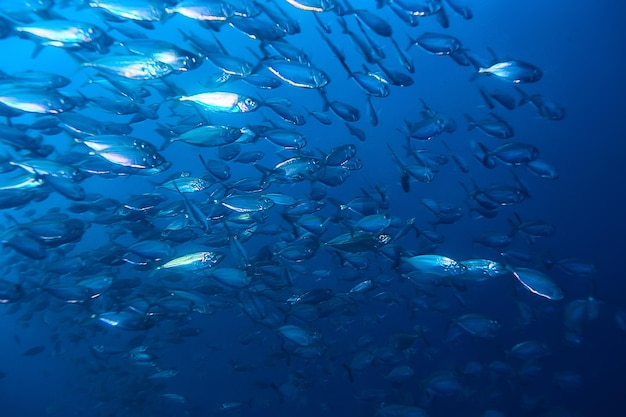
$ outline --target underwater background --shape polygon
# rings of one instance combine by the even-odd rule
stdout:
[[[0,398],[3,416],[219,416],[343,416],[617,416],[626,413],[623,399],[626,338],[626,286],[622,264],[625,245],[623,108],[625,62],[622,2],[542,1],[296,1],[142,1],[0,2],[0,111],[2,240]],[[241,107],[223,108],[192,96],[204,92],[234,92]],[[133,74],[122,64],[138,57],[164,72]],[[172,64],[162,40],[190,54]],[[86,41],[60,30],[88,27]],[[210,21],[186,13],[198,3]],[[224,128],[189,136],[189,132],[209,126]]]

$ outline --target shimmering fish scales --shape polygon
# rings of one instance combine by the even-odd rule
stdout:
[[[164,10],[169,14],[173,14],[176,13],[191,19],[202,21],[217,22],[224,21],[233,15],[234,9],[229,3],[221,2],[209,2],[198,0],[182,0],[171,6],[167,6]]]
[[[465,274],[468,268],[450,258],[440,255],[417,255],[403,260],[417,270],[423,273],[441,276],[457,276]]]
[[[215,91],[180,97],[178,101],[190,101],[200,105],[210,111],[216,112],[233,113],[243,113],[256,110],[259,104],[255,99],[231,92]]]
[[[321,13],[322,12],[330,11],[334,9],[336,5],[335,0],[285,0],[290,4],[295,7],[301,10]]]
[[[537,67],[527,62],[516,60],[499,60],[487,66],[477,66],[478,74],[485,74],[493,76],[499,79],[517,84],[520,83],[530,83],[539,81],[542,77],[542,71]]]
[[[92,67],[110,74],[134,80],[151,80],[161,78],[175,71],[171,66],[147,56],[139,55],[113,55],[85,62],[81,65],[88,67]]]
[[[76,103],[69,97],[64,95],[56,90],[28,87],[0,86],[0,104],[6,106],[19,112],[45,114],[58,114],[69,111],[76,107]]]
[[[222,253],[207,251],[200,251],[191,253],[175,258],[156,268],[155,270],[165,269],[169,269],[187,271],[200,270],[212,267],[221,261],[224,257]]]

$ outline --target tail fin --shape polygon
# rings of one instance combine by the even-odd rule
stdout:
[[[468,131],[472,130],[478,126],[477,124],[471,116],[467,114],[464,114],[465,118],[468,120],[469,124],[467,129]]]

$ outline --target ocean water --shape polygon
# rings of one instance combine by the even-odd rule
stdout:
[[[2,245],[0,398],[3,416],[321,416],[622,416],[626,411],[623,400],[626,338],[626,285],[623,278],[624,218],[623,109],[625,61],[620,20],[626,6],[617,1],[495,2],[464,0],[473,17],[466,20],[447,3],[431,2],[431,12],[442,7],[450,22],[443,28],[441,12],[417,18],[418,26],[408,26],[387,6],[377,8],[373,0],[350,2],[361,12],[343,15],[350,30],[361,40],[365,34],[383,49],[382,65],[411,78],[412,86],[388,85],[388,97],[370,97],[379,122],[373,125],[368,114],[367,95],[348,74],[321,36],[314,11],[301,10],[289,1],[258,2],[298,23],[301,31],[279,37],[307,55],[311,66],[328,75],[327,98],[359,109],[359,120],[347,123],[325,106],[319,89],[289,85],[308,68],[303,64],[276,89],[259,89],[235,77],[219,84],[221,70],[206,57],[198,67],[146,80],[131,80],[90,67],[101,58],[130,54],[124,47],[137,33],[203,55],[196,43],[223,44],[227,52],[212,50],[251,62],[253,73],[279,80],[269,69],[276,52],[234,27],[243,21],[273,22],[267,13],[205,25],[177,13],[145,26],[72,1],[50,6],[37,13],[18,2],[1,2],[0,11],[10,27],[1,42],[1,114],[26,87],[32,95],[60,92],[76,105],[65,111],[18,111],[3,118],[2,125],[41,139],[29,147],[16,144],[6,132],[1,139]],[[153,146],[119,145],[117,155],[155,151],[167,163],[133,169],[123,158],[112,162],[85,145],[91,133],[70,131],[66,115],[87,116],[106,127],[112,122],[133,128],[129,135]],[[113,44],[97,53],[85,47],[61,48],[24,36],[24,27],[59,18],[95,24],[112,38]],[[461,65],[445,53],[435,54],[408,41],[426,33],[451,35],[463,44],[456,57],[468,56],[482,67],[510,60],[528,62],[542,71],[540,80],[519,83],[478,72],[477,65]],[[158,131],[179,129],[172,137],[201,124],[237,127],[239,152],[264,152],[256,165],[225,158],[223,146],[201,147],[175,139],[171,144]],[[332,30],[324,35],[345,55],[345,64],[354,72],[381,74],[377,63],[368,62],[339,23],[340,6],[316,16]],[[227,91],[253,98],[261,105],[254,111],[229,115],[182,103],[179,97],[209,91]],[[154,118],[139,121],[105,110],[96,99],[132,101],[100,75],[150,93],[133,103],[158,108]],[[557,179],[542,178],[529,170],[527,159],[512,165],[496,149],[512,142],[536,148],[532,156],[559,170]],[[79,182],[62,179],[57,167],[31,177],[42,183],[33,189],[6,190],[11,181],[41,161],[55,161],[85,174]],[[43,71],[68,77],[70,84],[56,89],[20,85],[15,78],[27,71]],[[218,252],[220,261],[201,270],[167,267],[170,260],[199,251]],[[523,104],[518,90],[560,103],[566,117],[548,121],[531,103]],[[287,149],[262,137],[272,128],[300,133],[307,143],[298,149]],[[403,67],[389,36],[381,36],[367,25],[375,16],[390,24],[393,38],[415,66],[413,74]],[[183,175],[206,179],[207,189],[190,194],[159,186]],[[228,197],[240,195],[274,202],[263,209],[227,208]],[[405,137],[406,122],[441,127],[429,140]],[[278,99],[303,117],[304,124],[292,124],[267,106]],[[165,255],[139,256],[128,249],[141,242],[168,246]],[[502,140],[480,130],[503,120],[513,129],[514,136]],[[292,158],[309,161],[309,170],[283,176],[279,164]],[[497,277],[467,270],[473,258],[502,268]],[[479,90],[513,98],[513,110],[495,101],[491,110]],[[318,210],[293,214],[293,200],[318,203]],[[249,194],[236,188],[235,182],[245,178],[263,189]],[[460,216],[447,221],[433,211],[432,202]],[[347,144],[357,154],[328,158],[329,152]],[[489,246],[482,239],[493,232],[507,242]],[[308,112],[323,112],[332,122],[325,126]],[[199,156],[222,167],[212,175]],[[350,134],[347,124],[364,132],[364,141]],[[482,126],[469,130],[468,114]],[[233,0],[230,15],[244,6]],[[174,4],[149,2],[161,10]],[[543,226],[533,239],[531,225]]]

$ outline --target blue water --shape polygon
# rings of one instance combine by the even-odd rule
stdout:
[[[623,401],[626,337],[626,285],[623,279],[624,218],[623,109],[626,63],[621,40],[625,38],[620,19],[626,10],[622,2],[543,1],[493,2],[465,0],[474,17],[465,21],[447,6],[450,28],[442,28],[434,16],[420,17],[418,27],[408,27],[388,8],[376,9],[373,1],[351,1],[391,23],[394,38],[401,47],[423,32],[445,33],[458,38],[466,49],[489,61],[491,48],[499,58],[519,59],[536,65],[544,72],[540,82],[518,85],[526,93],[547,96],[567,108],[564,120],[544,120],[530,103],[509,111],[497,103],[494,111],[515,129],[511,140],[537,146],[541,159],[556,167],[561,175],[555,180],[541,179],[522,166],[487,169],[474,157],[472,143],[481,142],[491,150],[506,142],[469,127],[464,114],[482,121],[490,113],[477,88],[500,89],[519,100],[512,83],[475,74],[476,70],[413,46],[408,53],[416,66],[411,87],[392,86],[389,97],[372,99],[380,117],[377,127],[368,122],[364,94],[319,37],[312,14],[280,1],[275,2],[301,25],[301,33],[286,36],[287,41],[307,52],[312,64],[329,74],[328,97],[358,107],[362,116],[354,125],[366,132],[365,142],[351,136],[341,119],[329,112],[332,124],[327,127],[308,115],[304,125],[293,127],[263,105],[257,112],[232,115],[212,114],[199,108],[178,106],[176,110],[193,116],[199,110],[213,123],[240,126],[272,123],[301,132],[308,141],[302,151],[286,151],[264,140],[241,144],[241,151],[262,150],[265,154],[259,165],[269,168],[294,155],[320,157],[339,145],[354,144],[363,165],[338,186],[324,186],[311,178],[291,184],[273,183],[266,191],[306,200],[315,185],[326,189],[325,207],[316,214],[328,220],[326,232],[314,239],[321,245],[309,259],[297,263],[267,251],[275,244],[296,238],[279,204],[260,214],[243,246],[251,261],[251,284],[238,290],[222,285],[208,274],[189,272],[174,277],[154,271],[164,260],[139,268],[121,261],[107,263],[104,256],[121,257],[112,239],[129,245],[146,237],[146,223],[158,235],[169,221],[150,211],[128,221],[99,222],[98,213],[69,211],[75,202],[46,187],[47,199],[4,210],[22,224],[57,211],[90,223],[80,241],[46,249],[44,259],[33,259],[3,245],[2,281],[22,284],[26,295],[0,307],[1,328],[0,392],[1,416],[270,416],[413,416],[411,409],[393,415],[388,406],[420,407],[428,416],[492,416],[494,409],[507,416],[618,416],[626,413]],[[349,230],[337,217],[340,203],[384,189],[389,206],[379,208],[396,222],[384,231],[394,237],[400,223],[412,218],[417,229],[441,232],[446,241],[436,247],[413,231],[393,243],[403,250],[403,257],[428,253],[460,260],[484,258],[539,271],[564,290],[564,299],[550,300],[527,291],[510,274],[478,283],[447,276],[430,285],[418,286],[401,273],[407,272],[374,247],[357,255],[367,263],[360,269],[345,263],[323,243]],[[207,174],[197,155],[218,160],[217,148],[200,148],[178,141],[160,152],[172,167],[154,176],[89,177],[80,183],[89,205],[95,193],[124,203],[133,196],[155,192],[167,198],[157,208],[183,202],[180,194],[154,187],[184,170],[197,177]],[[70,96],[115,96],[87,81],[95,79],[97,71],[80,65],[65,49],[46,46],[34,57],[35,42],[12,35],[0,40],[2,71],[9,75],[29,70],[47,71],[70,77],[71,84],[59,90]],[[430,108],[455,120],[456,130],[425,141],[410,139],[411,146],[427,155],[445,155],[448,162],[436,167],[431,183],[411,180],[409,193],[401,188],[401,169],[393,162],[389,146],[407,166],[418,162],[404,151],[403,122],[423,120],[421,98]],[[190,313],[152,317],[150,329],[128,330],[107,326],[97,315],[124,310],[141,298],[157,305],[173,289],[185,289],[210,300],[211,314]],[[468,211],[465,187],[514,184],[514,173],[531,195],[518,205],[500,207],[493,219]],[[74,304],[53,295],[45,287],[93,276],[96,269],[110,275],[115,283],[136,279],[131,289],[110,289],[94,299]],[[513,215],[553,223],[556,232],[531,244],[518,232],[509,246],[499,251],[474,242],[484,231],[510,232]],[[318,91],[284,84],[275,90],[259,90],[238,80],[217,88],[259,98],[289,98],[295,111],[324,110]],[[146,30],[131,22],[111,22],[193,51],[181,36],[178,27],[213,40],[209,30],[182,16],[174,16]],[[160,147],[164,139],[154,132],[158,125],[181,123],[168,110],[177,100],[152,90],[145,103],[161,103],[157,119],[134,123],[131,135]],[[205,61],[198,69],[165,77],[188,94],[204,91],[220,70]],[[226,24],[213,34],[234,54],[256,63],[259,43]],[[216,268],[239,267],[229,244],[207,247],[202,230],[191,224],[198,237],[186,242],[170,242],[176,256],[199,250],[217,250],[227,256]],[[348,66],[359,72],[366,63],[340,28],[332,11],[319,15],[333,29],[328,38],[344,52]],[[482,339],[460,329],[454,320],[471,312],[497,320],[501,326],[492,339]],[[424,197],[462,207],[465,215],[453,224],[432,225],[436,218],[421,202]],[[43,142],[56,148],[47,158],[58,161],[64,154],[89,152],[66,133],[43,133]],[[293,324],[317,335],[311,358],[279,334],[282,324]],[[105,26],[102,15],[90,7],[58,6],[51,9],[67,18]],[[545,357],[526,360],[515,357],[510,350],[523,341],[539,341],[550,349]],[[573,276],[557,266],[546,268],[546,260],[576,259],[596,268],[591,275]],[[271,320],[257,323],[242,311],[242,293],[260,301]],[[569,308],[578,300],[588,300],[599,312],[576,319],[576,331],[568,330]],[[390,41],[367,29],[369,36],[384,47],[386,65],[405,74]],[[48,271],[60,258],[85,259],[85,268],[62,276]],[[287,301],[318,287],[331,290],[330,299],[311,304]],[[114,115],[91,106],[71,111],[104,120],[127,124],[131,117]],[[228,160],[231,181],[250,176],[261,179],[260,170]],[[461,386],[448,395],[433,393],[433,377],[446,375]],[[261,278],[261,266],[268,262],[292,280]],[[400,382],[386,376],[396,365],[410,367],[414,373]],[[358,296],[346,294],[353,286],[368,279],[374,281],[374,289]],[[408,349],[396,349],[392,340],[400,334],[418,335]],[[510,261],[500,253],[517,249],[531,255],[530,262]],[[3,143],[1,152],[17,162],[28,154]],[[41,116],[22,114],[4,122],[28,126]],[[186,196],[206,210],[213,197],[200,193]],[[466,161],[470,171],[464,174],[452,160],[452,154]],[[149,378],[161,370],[176,370],[172,378]],[[3,230],[17,227],[9,217],[1,217]],[[94,354],[94,346],[105,346],[117,353]],[[269,225],[281,225],[281,233],[261,233]],[[354,17],[346,16],[350,29],[360,34]],[[22,171],[0,173],[3,182]],[[499,362],[509,367],[504,373],[493,370]],[[576,378],[559,383],[565,370]],[[32,347],[44,347],[40,353],[24,354]],[[468,364],[480,365],[475,373],[467,372]],[[109,32],[115,40],[126,39],[118,32]],[[261,64],[257,72],[271,75]],[[145,361],[132,355],[150,354]]]

